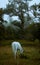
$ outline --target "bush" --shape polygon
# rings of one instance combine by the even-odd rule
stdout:
[[[34,43],[37,44],[39,43],[39,40],[37,39],[35,39]]]

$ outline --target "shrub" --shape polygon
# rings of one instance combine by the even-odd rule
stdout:
[[[34,43],[37,44],[39,43],[39,40],[37,39],[35,39]]]

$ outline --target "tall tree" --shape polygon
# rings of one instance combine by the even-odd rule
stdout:
[[[0,21],[3,22],[4,21],[2,17],[4,12],[2,8],[0,8]]]
[[[34,18],[36,21],[37,22],[39,21],[40,23],[40,3],[38,4],[35,3],[35,4],[31,6],[31,10],[33,10],[33,14],[35,17]],[[37,20],[38,18],[38,21]]]
[[[9,4],[7,6],[7,12],[10,16],[11,17],[15,15],[16,16],[18,16],[21,22],[21,27],[20,25],[21,33],[22,35],[24,31],[24,25],[25,19],[25,15],[29,17],[28,19],[27,17],[27,21],[29,21],[31,19],[28,13],[29,9],[27,0],[8,0],[9,2]]]

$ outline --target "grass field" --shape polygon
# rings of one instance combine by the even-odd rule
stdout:
[[[26,58],[24,57],[23,58],[19,58],[18,62],[20,63],[18,65],[40,65],[40,44],[38,44],[37,45],[36,44],[34,45],[32,42],[27,42],[27,41],[24,41],[22,40],[22,41],[20,41],[22,44],[24,50],[24,54],[26,56]],[[1,41],[0,43],[5,44],[4,46],[2,45],[0,46],[0,65],[17,65],[15,60],[14,61],[13,54],[12,54],[11,45],[9,43],[11,43],[12,42],[12,40],[9,41],[9,40]],[[27,43],[29,43],[27,44]],[[23,43],[22,42],[23,42]],[[7,43],[8,43],[8,44]],[[25,43],[25,44],[24,43]]]

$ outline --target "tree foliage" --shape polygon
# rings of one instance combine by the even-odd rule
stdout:
[[[29,6],[28,6],[28,1],[27,0],[8,0],[10,2],[7,4],[7,7],[3,10],[3,9],[0,9],[0,21],[2,22],[0,23],[0,39],[26,39],[26,40],[35,40],[36,38],[40,40],[40,23],[33,23],[34,22],[34,19],[38,18],[39,19],[39,22],[40,22],[40,18],[38,17],[39,13],[37,12],[37,7],[39,9],[40,8],[40,4],[39,5],[36,5],[36,4],[34,5],[29,8]],[[3,25],[3,22],[7,22],[3,20],[3,16],[4,14],[8,14],[9,15],[10,21],[9,22],[11,22],[9,26],[6,27]],[[15,21],[13,21],[11,19],[12,16],[18,16],[20,21],[21,21],[19,22],[15,20]],[[31,14],[28,13],[31,12],[33,14],[33,17],[31,16]],[[25,25],[25,22],[26,22],[26,25]],[[30,21],[33,21],[33,22]],[[33,10],[31,11],[31,10]],[[32,11],[33,11],[33,12]],[[36,20],[37,21],[37,20]]]
[[[4,11],[2,10],[4,9],[0,8],[0,21],[3,22],[4,21],[2,16],[3,16]]]

